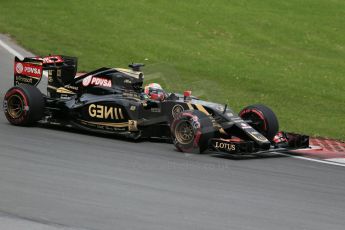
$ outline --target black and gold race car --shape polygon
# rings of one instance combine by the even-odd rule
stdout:
[[[255,154],[270,151],[274,151],[308,147],[309,143],[309,136],[279,132],[278,121],[273,111],[265,105],[252,105],[245,108],[238,114],[226,105],[204,101],[192,96],[190,91],[186,91],[182,94],[163,92],[163,97],[152,99],[144,91],[143,87],[144,75],[141,71],[142,64],[130,64],[129,69],[115,68],[101,68],[88,73],[77,76],[77,57],[60,56],[36,57],[29,57],[19,60],[16,56],[14,66],[14,86],[8,90],[4,98],[3,106],[6,117],[11,124],[25,126],[37,123],[75,128],[99,133],[119,135],[134,139],[147,138],[154,138],[171,140],[179,151],[201,153],[205,151],[210,151],[228,154]],[[42,91],[37,87],[43,77],[47,77],[47,83],[46,90]]]

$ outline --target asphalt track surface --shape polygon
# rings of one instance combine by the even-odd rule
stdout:
[[[345,225],[345,168],[287,157],[241,160],[220,159],[204,155],[194,155],[177,153],[171,144],[148,142],[135,143],[127,141],[39,127],[24,128],[12,126],[7,122],[1,110],[0,119],[0,229],[124,229],[148,229],[152,230],[177,229],[240,229],[247,230],[308,229],[313,230],[336,229],[343,230]],[[13,56],[0,46],[0,82],[1,102],[4,92],[12,85],[13,63]],[[14,45],[14,49],[24,55],[29,53]],[[11,42],[0,36],[0,38],[10,44]]]

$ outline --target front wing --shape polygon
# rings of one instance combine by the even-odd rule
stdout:
[[[309,148],[309,136],[299,134],[283,132],[279,132],[276,136],[272,142],[270,149],[261,149],[255,145],[254,141],[243,140],[238,138],[225,139],[221,138],[214,138],[210,140],[209,149],[215,153],[219,153],[231,155],[251,155],[272,152],[279,152],[299,149],[304,148]]]

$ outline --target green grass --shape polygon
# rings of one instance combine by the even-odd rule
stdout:
[[[287,1],[265,0],[209,0],[199,1],[193,0],[181,1],[145,0],[107,0],[93,1],[85,0],[45,1],[41,0],[31,1],[22,0],[8,1],[2,0],[0,4],[0,32],[9,34],[28,49],[40,55],[56,53],[79,56],[80,70],[89,70],[102,66],[125,66],[132,61],[141,62],[155,66],[159,63],[170,66],[174,73],[178,73],[181,79],[188,82],[186,89],[192,88],[195,92],[210,100],[229,103],[237,111],[246,105],[260,102],[272,107],[278,115],[282,129],[345,140],[345,0],[291,0]]]

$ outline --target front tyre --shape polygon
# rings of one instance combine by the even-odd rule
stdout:
[[[7,119],[11,124],[16,125],[23,126],[30,125],[36,122],[42,118],[44,113],[44,99],[42,93],[36,87],[29,85],[21,85],[10,88],[5,95],[3,103],[4,112]]]
[[[188,110],[180,113],[177,116],[173,121],[171,125],[171,132],[173,141],[175,146],[178,150],[182,152],[195,153],[201,153],[205,151],[208,147],[210,138],[214,137],[214,130],[212,122],[210,118],[205,114],[199,111],[195,110]]]
[[[239,115],[243,120],[247,120],[251,121],[250,125],[264,136],[270,141],[272,141],[274,137],[278,132],[279,128],[279,125],[278,120],[274,112],[268,107],[264,105],[260,104],[255,104],[257,105],[252,105],[248,106],[242,110],[239,114]]]

